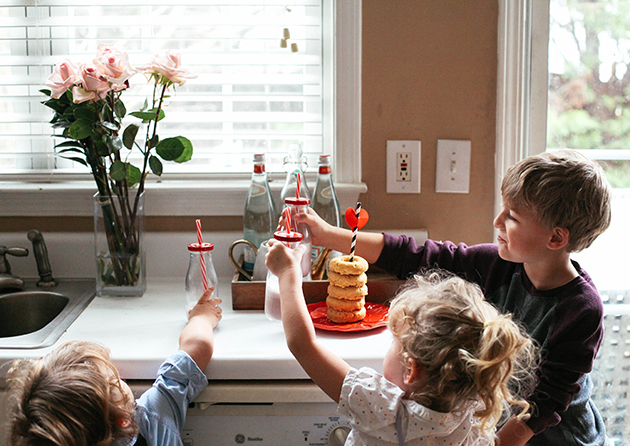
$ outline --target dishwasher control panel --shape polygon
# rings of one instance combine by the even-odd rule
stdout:
[[[188,446],[237,446],[241,445],[252,446],[264,445],[283,446],[343,446],[350,429],[347,419],[336,413],[336,403],[275,403],[273,404],[215,404],[202,409],[198,407],[189,409],[182,437],[184,444]]]

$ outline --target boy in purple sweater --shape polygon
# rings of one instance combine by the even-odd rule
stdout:
[[[537,371],[539,382],[530,399],[535,407],[532,417],[525,422],[510,418],[498,432],[500,446],[541,445],[609,445],[602,420],[590,397],[592,386],[589,373],[603,336],[603,307],[598,291],[588,274],[575,262],[570,259],[570,254],[587,248],[610,224],[611,210],[611,189],[600,166],[575,151],[561,150],[530,157],[510,167],[502,182],[503,209],[493,222],[498,231],[497,244],[482,244],[473,246],[428,240],[420,247],[412,237],[359,232],[356,247],[356,254],[400,278],[405,278],[422,269],[435,267],[451,271],[481,286],[486,297],[502,312],[513,314],[542,348],[542,363]],[[309,214],[297,218],[310,226],[313,243],[343,252],[350,246],[351,231],[330,226],[309,209]]]

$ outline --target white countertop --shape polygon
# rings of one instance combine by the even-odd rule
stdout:
[[[147,291],[142,298],[116,297],[96,297],[78,318],[52,347],[40,349],[0,349],[0,377],[6,376],[7,368],[4,364],[18,358],[34,358],[44,355],[65,341],[79,339],[97,341],[110,348],[112,359],[124,379],[154,379],[158,369],[163,360],[177,350],[179,334],[186,323],[184,304],[184,285],[182,280],[171,278],[147,278]],[[215,330],[215,353],[205,372],[210,380],[254,380],[307,379],[308,377],[287,348],[281,323],[268,320],[262,311],[232,311],[230,278],[219,279],[219,296],[222,300],[223,318]],[[318,331],[317,335],[322,344],[355,367],[368,366],[382,372],[382,360],[391,342],[391,335],[385,327],[374,330],[358,333],[346,333]]]

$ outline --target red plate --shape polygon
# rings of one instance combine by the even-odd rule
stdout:
[[[387,325],[389,307],[383,305],[369,302],[365,302],[366,311],[366,315],[363,320],[355,323],[341,324],[334,323],[328,320],[326,315],[327,311],[326,301],[324,301],[307,305],[313,323],[316,328],[329,331],[352,332],[370,330]]]

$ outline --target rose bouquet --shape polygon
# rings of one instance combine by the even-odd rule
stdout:
[[[142,261],[139,234],[139,215],[146,177],[151,172],[159,176],[163,170],[162,160],[180,163],[191,160],[193,149],[191,142],[183,136],[160,139],[157,132],[158,123],[165,117],[163,106],[168,90],[175,85],[183,85],[187,79],[197,77],[181,67],[180,54],[167,52],[166,56],[155,56],[149,64],[134,69],[129,63],[128,55],[109,46],[100,45],[93,63],[76,64],[68,59],[59,63],[44,85],[49,88],[40,91],[51,98],[42,103],[55,112],[51,122],[53,128],[62,130],[60,136],[66,140],[56,146],[60,156],[80,163],[88,167],[96,183],[98,200],[100,204],[109,253],[99,259],[97,283],[116,286],[134,286],[140,280]],[[141,71],[153,85],[153,93],[150,104],[146,99],[142,108],[129,114],[142,122],[129,124],[122,131],[122,121],[128,113],[120,95],[129,87],[129,78]],[[142,155],[142,164],[139,168],[128,161],[130,153],[137,148]],[[147,128],[143,142],[138,142],[136,138],[143,125]]]

